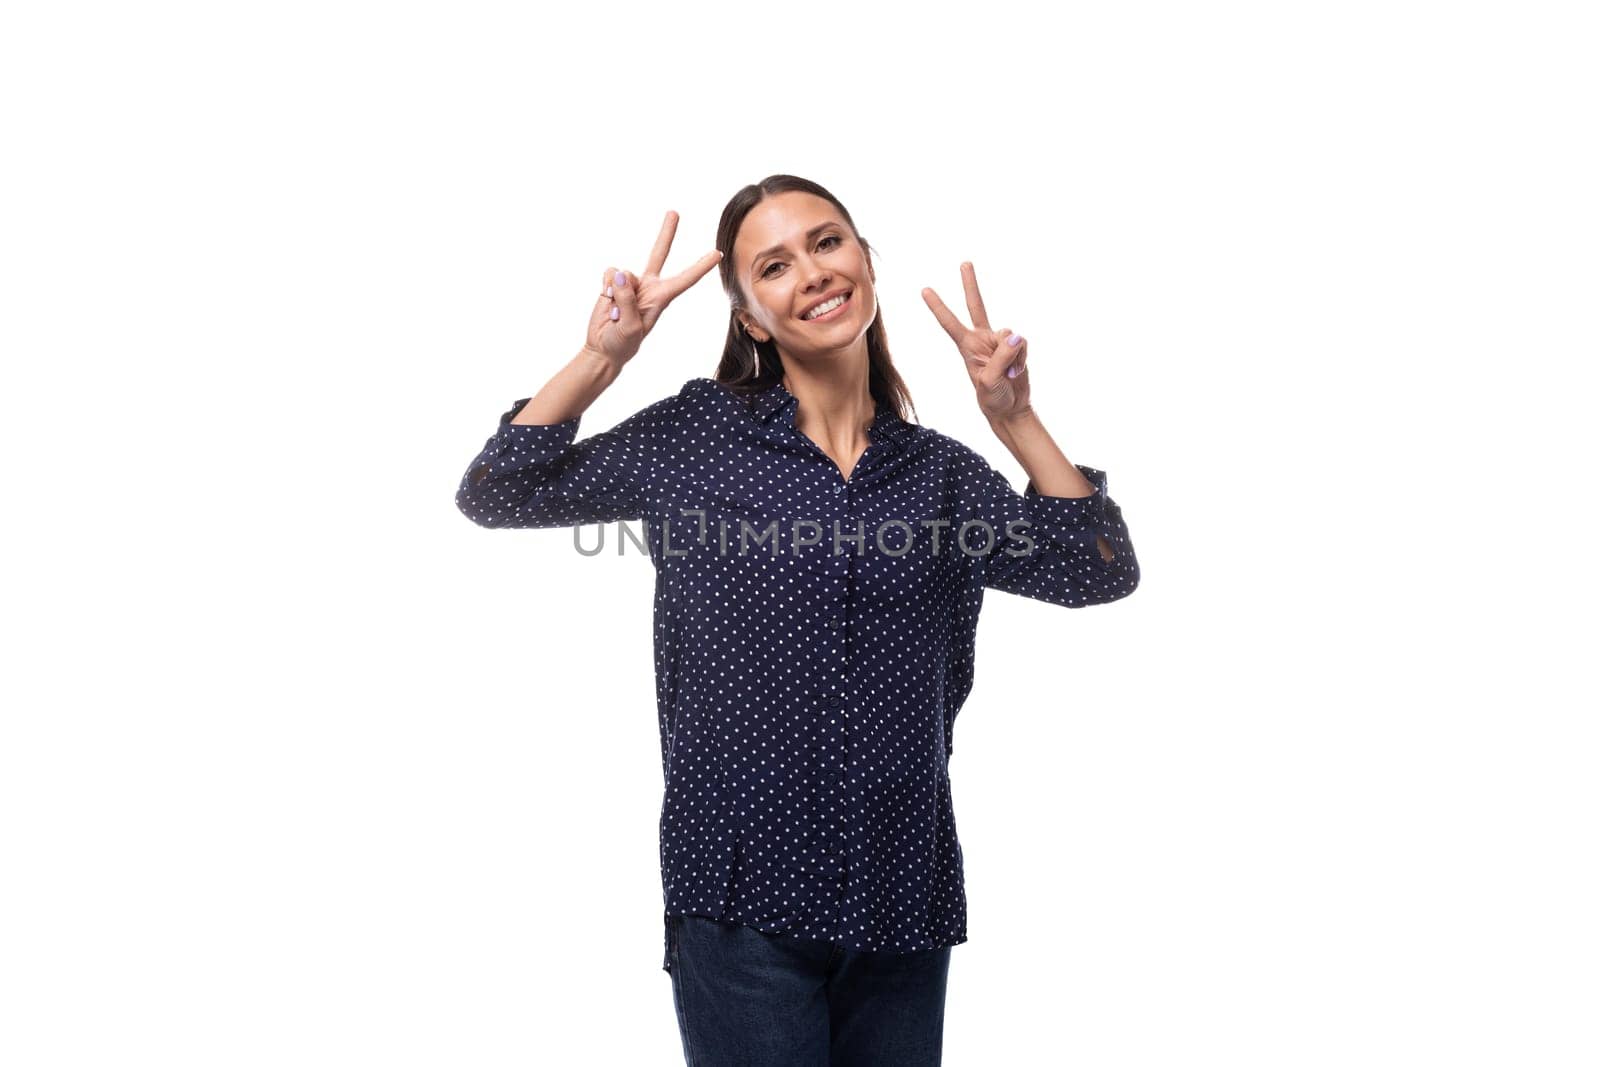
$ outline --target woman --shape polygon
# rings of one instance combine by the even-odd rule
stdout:
[[[954,720],[973,683],[976,624],[985,588],[1073,607],[1110,602],[1135,590],[1140,569],[1102,471],[1068,462],[1031,406],[1025,338],[990,328],[971,264],[962,265],[970,328],[928,288],[923,298],[952,339],[989,425],[1031,477],[1021,495],[973,449],[907,419],[908,392],[890,357],[868,246],[840,201],[818,184],[781,174],[741,190],[724,209],[714,250],[673,278],[660,277],[678,222],[670,211],[642,274],[607,269],[582,350],[533,398],[515,403],[460,482],[458,507],[484,527],[541,527],[642,518],[656,575],[654,655],[666,791],[660,819],[665,951],[686,1056],[691,1064],[938,1064],[949,948],[966,940],[965,897],[948,770]],[[617,378],[668,305],[716,265],[731,303],[728,337],[715,378],[697,378],[608,431],[573,443],[582,412]]]

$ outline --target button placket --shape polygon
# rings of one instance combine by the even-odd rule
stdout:
[[[842,830],[845,806],[843,795],[850,744],[850,729],[845,697],[838,692],[824,691],[821,695],[815,770],[816,782],[814,862],[822,863],[839,883],[839,897],[835,907],[842,907],[847,866],[845,859],[847,844]],[[829,531],[824,544],[832,594],[825,610],[823,647],[834,668],[830,686],[844,687],[849,676],[848,634],[852,614],[851,595],[854,567],[851,547],[837,553],[833,530]],[[849,480],[841,479],[831,459],[827,460],[833,481],[832,492],[823,498],[825,503],[830,497],[836,506],[821,508],[841,531],[852,532],[851,487],[864,464],[865,454]]]

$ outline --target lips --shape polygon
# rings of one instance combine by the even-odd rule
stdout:
[[[801,313],[801,320],[811,322],[827,321],[840,314],[847,308],[853,296],[853,290],[846,290],[831,294],[815,303]],[[810,318],[804,317],[811,309],[822,305],[841,296],[845,297],[844,302],[823,315]]]

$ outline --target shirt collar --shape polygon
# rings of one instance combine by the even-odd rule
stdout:
[[[753,417],[761,424],[768,425],[780,420],[792,425],[798,402],[780,381],[753,395],[751,407]],[[868,430],[869,441],[875,444],[898,445],[914,432],[914,427],[899,417],[890,406],[880,400],[876,404],[874,421]]]

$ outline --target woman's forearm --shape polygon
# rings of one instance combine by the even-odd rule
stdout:
[[[991,420],[991,425],[996,435],[1024,468],[1038,493],[1042,495],[1062,497],[1081,497],[1091,495],[1096,487],[1067,459],[1043,425],[1035,412],[1031,410],[1010,420]]]
[[[620,374],[621,368],[605,357],[585,347],[551,378],[510,421],[518,425],[549,425],[567,421],[583,414]]]
[[[1097,489],[1060,450],[1031,407],[1026,413],[1008,420],[989,420],[996,435],[1025,469],[1036,491],[1041,495],[1072,498],[1092,495]],[[1115,557],[1111,547],[1102,535],[1095,540],[1103,560],[1109,562]]]

